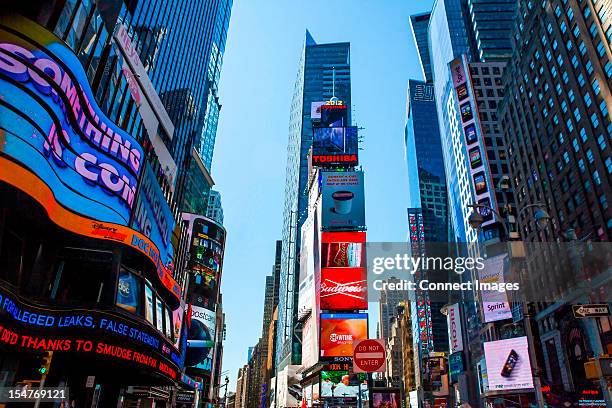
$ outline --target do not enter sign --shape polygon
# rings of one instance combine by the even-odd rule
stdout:
[[[357,373],[360,372],[384,372],[386,364],[385,350],[384,341],[381,339],[367,339],[365,340],[358,340],[353,342],[354,351],[353,352],[353,371]]]

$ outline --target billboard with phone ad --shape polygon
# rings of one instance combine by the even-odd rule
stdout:
[[[480,290],[482,308],[484,316],[484,320],[486,323],[513,318],[512,311],[508,299],[507,292],[494,290]],[[480,283],[494,284],[503,286],[504,282],[504,271],[508,260],[507,253],[493,257],[485,258],[483,262],[485,267],[478,270],[478,274]]]
[[[512,390],[533,389],[533,379],[529,354],[527,336],[507,339],[484,343],[484,350],[488,383],[488,386],[491,391],[501,391]]]

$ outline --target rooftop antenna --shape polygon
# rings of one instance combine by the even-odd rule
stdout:
[[[332,67],[332,98],[335,98],[335,67]]]

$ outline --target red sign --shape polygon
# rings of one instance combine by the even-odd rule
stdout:
[[[384,341],[381,339],[368,339],[364,340],[357,340],[353,342],[354,349],[353,358],[353,368],[354,372],[384,372],[386,367],[386,361]]]
[[[320,296],[320,308],[324,310],[364,310],[368,308],[367,297],[367,277],[365,268],[322,268],[321,275]]]

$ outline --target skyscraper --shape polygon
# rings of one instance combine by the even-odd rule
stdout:
[[[208,201],[206,216],[214,220],[220,224],[223,224],[224,217],[223,213],[223,209],[221,199],[221,194],[217,191],[211,190],[209,194]]]
[[[313,132],[311,122],[311,102],[327,101],[334,95],[350,107],[351,103],[350,58],[350,43],[317,44],[307,30],[301,57],[291,105],[285,191],[285,202],[283,216],[281,267],[279,291],[279,297],[276,363],[277,369],[300,362],[301,345],[299,328],[296,327],[297,302],[299,281],[299,255],[300,229],[307,216],[308,199],[306,189],[308,178],[308,163],[307,156],[312,144]],[[348,121],[350,124],[350,108]]]
[[[422,71],[426,82],[431,82],[433,79],[433,74],[431,68],[431,62],[429,49],[428,28],[431,16],[431,12],[427,12],[410,16],[410,23],[412,32],[417,50]]]
[[[515,0],[468,0],[468,7],[469,19],[475,42],[477,59],[481,61],[504,60],[510,56],[512,51],[511,36],[512,30],[514,26],[516,7],[518,2]]]

